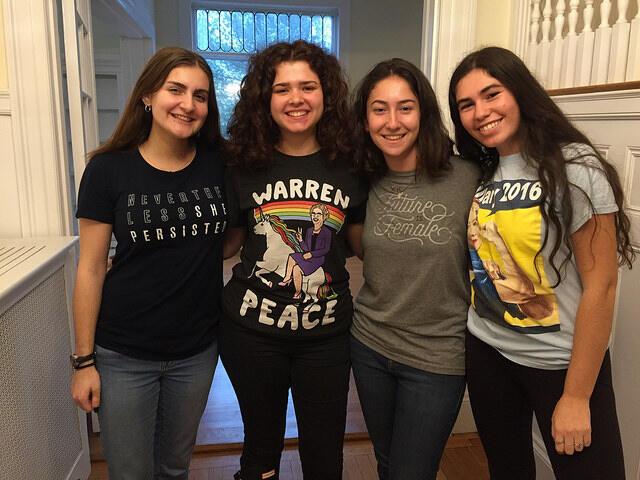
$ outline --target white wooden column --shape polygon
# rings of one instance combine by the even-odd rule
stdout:
[[[627,12],[629,5],[629,0],[617,0],[618,14],[618,18],[612,29],[612,38],[608,74],[608,82],[624,82],[627,65],[627,57],[629,48],[630,32],[631,25],[626,18]]]
[[[631,23],[630,34],[629,49],[627,61],[627,69],[625,77],[626,81],[640,80],[640,0],[639,0],[638,11]]]
[[[561,73],[563,70],[563,43],[562,31],[564,27],[566,3],[564,0],[558,0],[556,4],[554,23],[554,36],[551,45],[551,49],[550,56],[551,58],[548,88],[559,88],[561,83]]]
[[[428,19],[423,26],[423,33],[422,58],[429,58],[429,53],[425,50],[432,45],[430,80],[438,98],[445,123],[449,126],[450,120],[448,102],[448,95],[449,81],[454,69],[464,56],[474,48],[477,0],[425,0],[423,9],[433,8],[433,25],[428,25]],[[432,42],[426,41],[430,34]]]
[[[561,80],[561,87],[565,88],[574,86],[576,66],[578,39],[576,32],[576,28],[578,20],[579,14],[578,15],[579,0],[572,0],[569,2],[570,10],[568,17],[568,31],[564,44],[562,65],[563,65]]]
[[[11,115],[11,125],[13,145],[3,145],[4,150],[13,147],[15,178],[2,181],[15,181],[17,185],[17,197],[14,203],[2,207],[18,210],[19,225],[14,225],[11,229],[15,236],[53,236],[71,234],[70,194],[67,179],[66,147],[58,40],[56,3],[48,0],[4,0],[3,9]]]
[[[607,83],[608,69],[610,54],[612,31],[609,21],[609,17],[611,9],[611,0],[603,0],[600,6],[600,14],[601,22],[596,32],[593,56],[592,70],[591,75],[591,84],[595,85]]]
[[[594,0],[586,0],[583,15],[584,24],[582,33],[578,36],[577,56],[575,78],[575,86],[585,86],[590,84],[593,55],[595,40],[595,33],[592,28],[593,14],[594,13],[593,6]]]
[[[550,50],[551,46],[550,39],[551,19],[552,13],[551,0],[545,0],[544,8],[542,12],[543,16],[542,27],[542,38],[538,48],[536,63],[536,73],[542,85],[548,88],[549,86],[549,74],[548,76],[549,66]]]

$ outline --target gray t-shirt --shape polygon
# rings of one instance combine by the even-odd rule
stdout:
[[[464,375],[464,332],[470,297],[468,275],[466,228],[468,213],[479,178],[479,169],[472,163],[453,157],[451,170],[443,177],[434,179],[409,173],[390,172],[373,185],[369,194],[363,237],[364,261],[363,268],[364,284],[356,300],[352,333],[359,341],[390,359],[415,368],[434,373]]]
[[[561,271],[561,282],[553,289],[558,280],[549,261],[549,256],[557,234],[554,228],[549,230],[549,240],[537,258],[547,227],[541,216],[542,192],[536,169],[528,164],[519,153],[500,158],[498,169],[490,182],[478,189],[469,224],[470,251],[474,276],[472,283],[473,303],[469,310],[468,328],[473,335],[495,348],[508,359],[522,365],[543,369],[562,369],[567,367],[570,361],[576,315],[582,292],[580,279],[573,256]],[[600,163],[588,146],[573,144],[562,149],[566,158],[577,159],[566,166],[573,208],[573,218],[569,233],[573,233],[592,217],[593,213],[585,194],[591,202],[596,214],[612,213],[618,210],[612,191]],[[567,247],[562,244],[554,262],[558,265],[566,257]],[[554,203],[558,204],[563,200],[559,197]]]

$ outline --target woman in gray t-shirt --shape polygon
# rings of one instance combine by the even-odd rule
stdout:
[[[357,388],[369,434],[373,442],[380,479],[419,480],[436,478],[442,452],[459,410],[464,390],[464,337],[469,298],[466,228],[467,216],[479,178],[479,169],[473,164],[451,155],[451,142],[444,127],[435,95],[425,76],[413,65],[400,58],[379,63],[363,80],[356,93],[355,109],[359,167],[372,179],[361,242],[356,241],[355,249],[363,260],[364,284],[356,300],[352,330],[351,357]]]

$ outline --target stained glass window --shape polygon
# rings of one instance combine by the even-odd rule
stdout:
[[[197,8],[193,10],[195,30],[194,41],[195,50],[205,58],[211,67],[213,72],[222,130],[226,132],[227,124],[238,97],[241,81],[246,72],[250,55],[276,42],[290,42],[301,39],[314,43],[332,54],[337,54],[336,15],[327,14],[294,12],[218,10]]]

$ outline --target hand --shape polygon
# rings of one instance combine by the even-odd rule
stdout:
[[[551,431],[555,444],[556,451],[560,454],[564,454],[571,455],[575,452],[580,452],[585,448],[591,446],[591,430],[589,398],[580,397],[563,394],[557,403],[552,416],[552,422]]]
[[[501,272],[499,265],[495,261],[491,260],[483,260],[483,265],[488,276],[493,280],[503,280],[506,278]]]
[[[100,377],[95,366],[90,367],[74,371],[72,379],[71,390],[72,397],[74,401],[80,408],[86,412],[90,412],[100,406],[100,394],[101,384]]]
[[[301,242],[303,237],[302,236],[302,228],[300,227],[298,227],[296,232],[295,235],[298,241]]]
[[[303,257],[306,261],[307,260],[311,259],[313,255],[312,254],[311,252],[307,252],[303,254]]]

